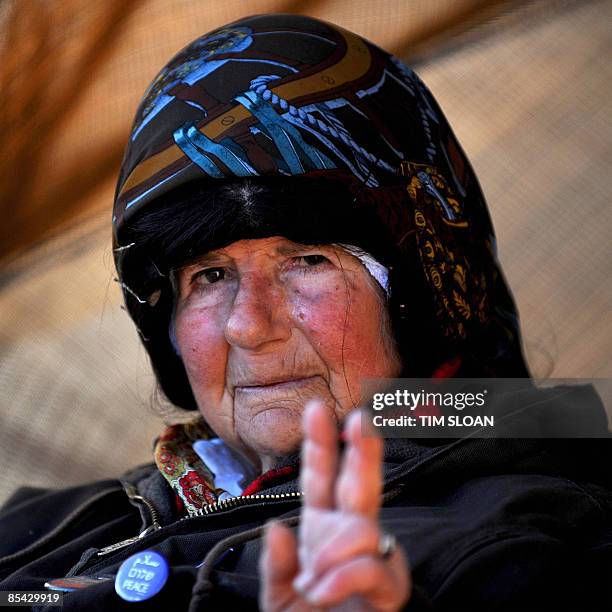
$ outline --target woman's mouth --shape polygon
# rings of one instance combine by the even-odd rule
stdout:
[[[260,395],[263,394],[273,394],[278,392],[294,390],[311,384],[316,379],[321,377],[319,375],[309,376],[309,377],[281,380],[268,383],[241,385],[235,387],[235,392],[240,393],[253,395],[254,394]]]

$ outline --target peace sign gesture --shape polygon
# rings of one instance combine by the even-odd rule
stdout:
[[[312,402],[306,406],[303,419],[304,439],[302,449],[301,482],[304,497],[298,541],[288,527],[272,522],[266,533],[264,549],[260,562],[262,581],[260,607],[267,612],[303,612],[317,608],[347,609],[353,611],[395,611],[401,609],[410,597],[411,581],[405,556],[400,547],[381,555],[381,542],[388,541],[380,529],[377,519],[381,500],[382,480],[381,474],[382,440],[378,437],[364,437],[361,432],[360,411],[356,410],[347,417],[345,428],[346,447],[341,462],[338,457],[336,426],[328,407],[321,402]]]

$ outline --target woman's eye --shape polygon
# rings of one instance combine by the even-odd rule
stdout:
[[[192,282],[201,282],[205,284],[213,284],[221,280],[225,277],[225,270],[222,268],[211,268],[209,269],[202,270],[193,275]]]
[[[308,255],[300,256],[296,258],[300,263],[304,263],[306,266],[311,267],[316,266],[325,262],[329,261],[325,256],[318,254]]]

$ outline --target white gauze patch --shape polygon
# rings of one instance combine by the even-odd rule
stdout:
[[[372,255],[356,246],[339,243],[335,245],[340,247],[350,254],[357,258],[368,271],[372,277],[376,280],[383,290],[388,298],[390,297],[389,272],[388,268],[387,268],[375,259]]]

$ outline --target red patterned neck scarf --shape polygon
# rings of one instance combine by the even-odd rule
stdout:
[[[177,499],[177,506],[181,514],[194,515],[203,507],[216,501],[223,490],[214,488],[214,476],[194,450],[192,444],[197,440],[210,438],[210,432],[200,417],[191,422],[168,426],[155,443],[154,454],[155,463],[174,491]]]

